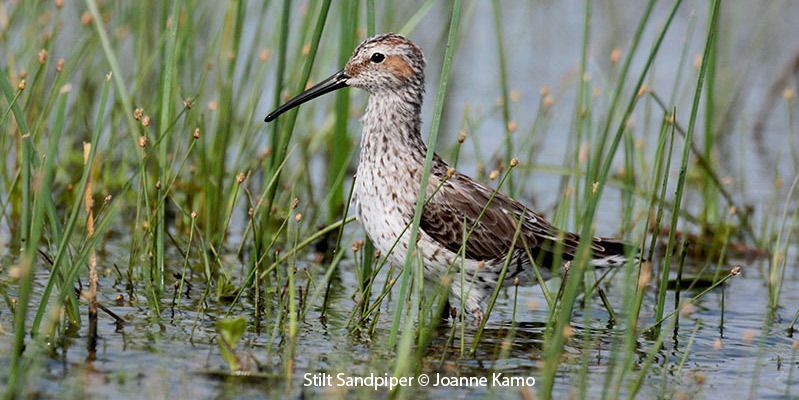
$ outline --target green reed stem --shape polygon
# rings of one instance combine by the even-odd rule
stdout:
[[[501,8],[499,0],[492,0],[492,6],[497,53],[502,106],[503,130],[505,133],[505,165],[508,165],[513,155],[513,145],[511,128],[510,103],[510,99],[508,85],[506,59],[502,28],[503,24],[503,20],[501,14]],[[513,198],[515,194],[512,176],[508,182],[508,193]]]
[[[184,283],[186,279],[186,275],[192,248],[194,231],[196,224],[196,215],[192,213],[191,217],[188,244],[184,259],[179,285],[177,289],[177,304],[176,308],[180,311],[181,302],[183,291]]]
[[[417,27],[421,21],[429,12],[435,4],[437,0],[428,0],[420,6],[417,10],[406,22],[398,31],[398,33],[404,35],[408,35],[414,31]]]
[[[720,5],[720,0],[714,0],[712,21],[715,23],[709,27],[703,58],[699,73],[690,116],[688,129],[686,135],[681,162],[679,178],[678,178],[670,229],[658,292],[658,300],[655,311],[655,319],[661,321],[665,307],[666,290],[672,254],[676,244],[676,234],[679,215],[676,211],[680,209],[684,191],[688,162],[691,152],[691,148],[700,101],[702,94],[706,72],[709,64],[710,54],[717,33],[714,24],[718,22],[717,15]],[[659,335],[659,326],[654,333]]]
[[[51,183],[55,174],[55,159],[58,153],[58,148],[63,130],[68,90],[62,90],[59,96],[55,121],[52,134],[48,141],[49,147],[45,161],[39,173],[39,183],[33,200],[30,231],[19,266],[21,272],[17,305],[14,311],[14,335],[13,348],[9,370],[6,398],[13,398],[19,395],[24,385],[24,370],[20,370],[22,362],[22,353],[25,347],[24,339],[26,332],[25,326],[30,299],[33,289],[33,282],[37,264],[35,260],[42,233],[47,203],[51,197]],[[25,135],[23,146],[33,146],[30,142],[30,135]],[[27,128],[24,122],[18,122],[19,129]],[[28,149],[27,157],[32,157],[32,149]],[[4,74],[0,81],[7,83]],[[5,90],[6,84],[0,84]],[[17,120],[24,121],[24,117]]]
[[[275,72],[275,76],[272,109],[277,108],[282,102],[281,98],[284,87],[285,73],[287,61],[286,59],[288,43],[289,29],[289,25],[291,21],[291,0],[283,0],[280,22],[278,51]],[[273,148],[273,155],[268,160],[269,166],[267,171],[276,171],[278,165],[282,163],[278,153],[281,141],[280,131],[282,119],[277,119],[271,123],[270,143]],[[276,192],[276,188],[271,188],[267,197],[267,210],[271,210]],[[267,212],[261,224],[268,225],[269,218]],[[266,235],[261,240],[268,241]],[[269,178],[274,174],[267,174]]]
[[[179,20],[180,7],[181,1],[172,1],[172,7],[169,15],[165,16],[166,32],[166,40],[163,50],[163,66],[161,70],[161,76],[160,95],[161,99],[160,114],[158,125],[159,138],[166,135],[171,117],[173,76],[177,69],[176,52],[176,45]],[[166,228],[165,209],[161,202],[156,207],[155,246],[155,284],[159,293],[164,290],[164,260],[165,256],[164,239],[164,232]],[[169,166],[167,155],[169,141],[158,144],[158,162],[160,166],[158,181],[164,183],[168,182]]]
[[[404,304],[406,285],[411,273],[411,265],[415,258],[413,255],[416,250],[416,243],[430,174],[437,141],[452,64],[460,20],[462,0],[454,0],[447,41],[434,108],[430,134],[427,141],[428,147],[417,197],[412,224],[409,237],[403,272],[403,282],[398,299],[396,310],[393,319],[389,339],[389,347],[396,345],[397,334]],[[406,329],[402,332],[404,337],[414,335]],[[405,368],[399,368],[394,372],[399,377]],[[408,354],[399,353],[398,358],[399,359]]]
[[[367,35],[371,37],[376,34],[375,27],[375,0],[366,0],[366,5],[367,27]]]
[[[91,171],[90,168],[96,155],[100,137],[103,129],[109,90],[111,74],[109,74],[102,89],[101,98],[98,109],[94,129],[92,133],[91,149],[87,162],[84,166],[79,184],[73,192],[74,198],[67,222],[53,262],[52,270],[45,287],[30,330],[34,336],[37,333],[47,307],[50,303],[50,295],[57,278],[61,273],[62,264],[67,257],[67,252],[82,205],[81,199],[85,191]],[[71,280],[65,279],[61,284],[65,287],[71,287]],[[94,232],[99,232],[92,239],[103,236],[99,234],[102,230],[98,227]]]
[[[335,120],[333,134],[330,138],[330,164],[327,169],[327,184],[331,191],[328,204],[328,220],[333,221],[343,208],[344,188],[342,183],[336,183],[340,171],[346,169],[351,149],[348,131],[350,100],[349,90],[338,90],[335,95]],[[341,29],[339,39],[338,65],[344,66],[349,58],[356,39],[358,0],[342,0],[340,14]]]
[[[128,91],[123,80],[124,78],[121,72],[117,58],[112,46],[103,22],[104,20],[98,9],[96,0],[85,0],[87,6],[92,16],[92,21],[96,28],[104,52],[113,76],[114,82],[122,102],[124,109],[124,114],[133,143],[136,143],[138,139],[137,134],[139,131],[138,125],[134,119],[133,114],[134,108]]]
[[[481,336],[500,291],[503,285],[509,264],[514,259],[513,254],[515,247],[523,226],[523,223],[525,216],[523,211],[516,223],[517,226],[504,262],[498,278],[497,283],[491,295],[486,312],[479,326],[470,349],[470,354],[474,354],[480,341]]]
[[[576,265],[570,273],[570,279],[567,281],[559,314],[546,347],[542,394],[544,399],[551,399],[554,380],[565,340],[564,330],[571,320],[571,316],[575,300],[582,281],[590,250],[589,241],[581,241],[576,252]],[[581,237],[592,237],[592,227],[598,201],[601,196],[612,162],[628,120],[634,108],[638,98],[638,92],[653,62],[667,31],[682,0],[676,0],[647,58],[644,68],[640,74],[620,123],[596,180],[587,188],[588,202],[583,215]],[[627,64],[638,43],[649,18],[655,0],[651,0],[633,39],[632,51],[628,55]],[[620,95],[622,84],[620,82],[613,103],[615,103]],[[603,133],[600,144],[600,149],[604,147],[604,137],[607,135]],[[599,157],[601,153],[597,153],[595,163],[599,165]],[[612,118],[612,111],[615,107],[611,105],[611,114],[606,118]],[[606,125],[605,132],[610,129]],[[622,80],[627,74],[622,74]],[[592,186],[596,183],[596,189]]]
[[[272,143],[275,152],[271,158],[272,162],[272,170],[279,179],[280,171],[277,166],[284,162],[297,118],[299,107],[289,112],[285,118],[287,122],[282,134],[278,129],[280,120],[273,121]],[[332,0],[324,0],[317,19],[309,51],[302,69],[301,79],[297,83],[295,91],[299,94],[307,85],[318,50],[330,6]],[[288,28],[291,0],[284,0],[283,20],[281,24],[281,43],[277,76],[276,93],[274,97],[274,106],[277,107],[281,103],[280,90],[285,68],[285,57],[288,35]],[[277,192],[277,184],[270,189],[268,197],[267,210],[271,209]]]

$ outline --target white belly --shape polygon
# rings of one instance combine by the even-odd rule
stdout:
[[[355,183],[354,196],[358,218],[375,247],[384,256],[388,255],[391,262],[402,265],[408,246],[408,242],[410,234],[409,229],[405,229],[410,220],[404,205],[399,203],[400,190],[396,186],[386,191],[386,187],[378,187],[387,184],[378,173],[371,168],[363,165],[359,165]]]
[[[392,175],[395,179],[386,178],[385,171],[376,171],[368,165],[360,164],[357,172],[354,191],[355,208],[359,219],[371,241],[382,256],[387,256],[390,262],[399,267],[404,265],[410,237],[410,224],[414,212],[418,183],[411,181],[407,174],[403,177],[401,173]],[[418,231],[417,250],[423,257],[426,278],[434,278],[445,274],[448,269],[452,272],[459,271],[461,263],[453,252],[434,241],[422,231]],[[464,266],[467,273],[477,267],[477,263],[468,260]],[[408,189],[412,184],[412,190]]]

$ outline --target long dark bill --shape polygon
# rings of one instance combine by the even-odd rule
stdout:
[[[350,77],[342,70],[333,75],[303,92],[288,101],[267,115],[264,121],[268,123],[272,121],[285,112],[306,102],[315,98],[336,90],[342,88],[349,86],[346,82]]]

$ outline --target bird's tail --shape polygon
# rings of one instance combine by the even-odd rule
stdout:
[[[597,268],[608,268],[624,265],[628,260],[638,264],[642,261],[640,250],[629,244],[618,240],[608,238],[594,237],[592,249],[593,249],[591,265]]]

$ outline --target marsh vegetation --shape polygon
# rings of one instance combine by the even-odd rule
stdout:
[[[401,387],[376,392],[384,397],[485,395],[491,397],[592,398],[797,397],[799,290],[796,244],[799,153],[796,92],[799,81],[799,6],[790,0],[756,3],[740,0],[476,1],[275,0],[267,1],[10,1],[0,2],[0,153],[5,154],[0,168],[0,382],[6,397],[241,397],[316,394],[371,398],[375,388],[304,387],[305,373],[360,376],[415,376],[535,378],[534,387]],[[450,277],[440,282],[425,281],[418,258],[396,266],[375,252],[349,208],[365,94],[348,89],[306,105],[265,126],[263,116],[287,98],[341,68],[359,41],[372,34],[391,31],[404,33],[424,48],[428,63],[423,135],[442,157],[462,171],[540,211],[559,227],[580,233],[620,237],[639,246],[650,263],[596,272],[587,267],[587,246],[563,274],[540,286],[496,289],[483,322],[476,325],[460,311],[442,320]]]

